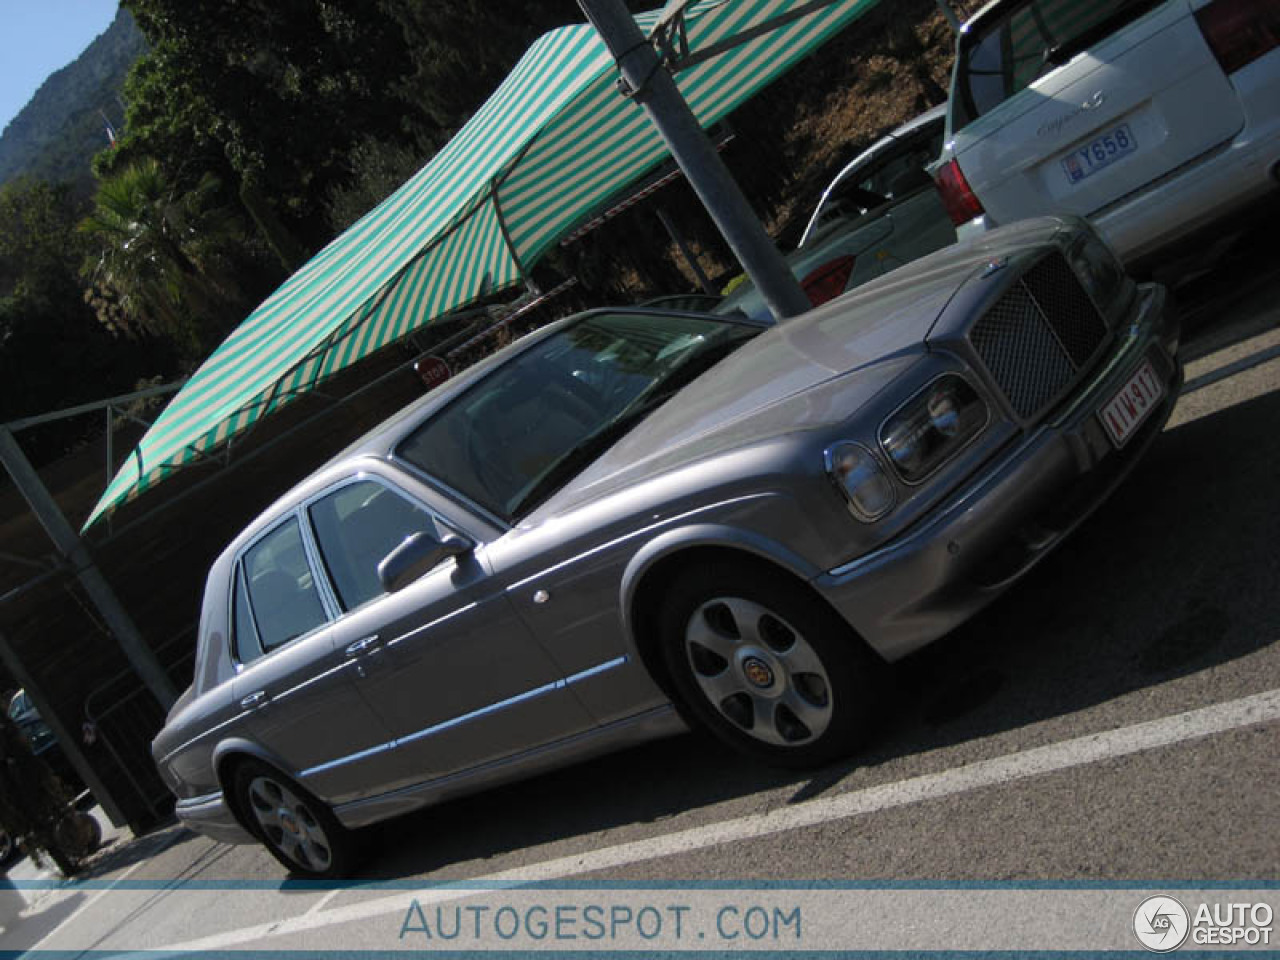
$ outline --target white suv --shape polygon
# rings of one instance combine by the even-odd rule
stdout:
[[[996,0],[970,20],[959,35],[944,154],[934,172],[952,217],[962,233],[1047,213],[1072,213],[1089,217],[1129,264],[1144,260],[1200,227],[1219,220],[1280,187],[1280,0]]]

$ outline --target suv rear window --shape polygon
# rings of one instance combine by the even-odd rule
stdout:
[[[955,88],[953,92],[953,132],[998,106],[1055,68],[1166,0],[1015,0],[992,9],[960,37]]]

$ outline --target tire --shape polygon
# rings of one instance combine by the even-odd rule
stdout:
[[[235,796],[247,826],[277,860],[294,874],[304,878],[336,879],[348,876],[355,862],[352,834],[339,823],[325,804],[275,769],[257,760],[246,760],[236,767],[234,778]]]
[[[854,751],[868,738],[878,717],[884,665],[842,619],[800,584],[775,571],[745,564],[712,564],[687,570],[666,594],[659,620],[661,651],[683,715],[741,753],[770,765],[792,768],[817,767]]]
[[[0,830],[0,864],[6,864],[15,851],[15,845],[13,839],[6,831]]]

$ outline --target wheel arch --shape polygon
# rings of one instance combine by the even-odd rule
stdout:
[[[232,738],[219,744],[213,755],[214,771],[226,805],[241,826],[253,837],[259,836],[252,820],[242,808],[235,786],[236,769],[247,760],[256,760],[272,767],[296,782],[296,777],[286,772],[287,768],[273,753],[253,741],[241,738]]]
[[[663,592],[685,569],[711,563],[731,563],[752,566],[789,579],[838,616],[838,612],[815,590],[810,581],[821,572],[789,549],[764,536],[735,528],[707,524],[667,532],[646,544],[629,562],[622,578],[620,604],[625,638],[629,648],[667,697],[675,700],[675,691],[659,650],[657,620]]]

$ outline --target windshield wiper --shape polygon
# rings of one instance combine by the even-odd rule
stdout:
[[[519,518],[537,506],[612,446],[653,408],[647,404],[631,410],[609,424],[606,428],[587,438],[550,467],[518,502],[511,512],[512,518]]]
[[[548,468],[511,510],[509,520],[518,519],[539,505],[627,434],[642,420],[676,393],[741,345],[743,341],[735,338],[700,353],[674,369],[667,379],[656,384],[655,388],[599,431],[586,438]]]

